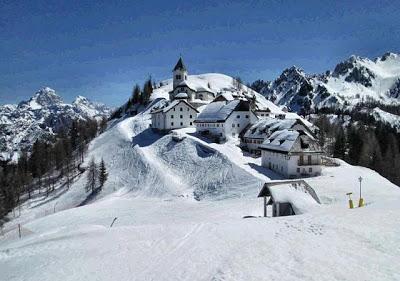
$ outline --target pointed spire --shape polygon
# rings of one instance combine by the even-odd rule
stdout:
[[[187,70],[185,65],[184,64],[181,55],[176,65],[173,70],[174,71],[179,69],[180,70],[185,70],[185,71]]]

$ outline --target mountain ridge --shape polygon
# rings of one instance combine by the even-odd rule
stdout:
[[[299,113],[305,114],[312,113],[316,108],[333,107],[345,109],[366,100],[372,100],[386,104],[395,103],[400,103],[399,97],[400,89],[400,55],[389,52],[372,60],[371,59],[353,55],[337,64],[333,70],[320,74],[307,74],[300,67],[294,66],[287,68],[274,81],[267,81],[259,80],[252,84],[253,88],[259,91],[264,96],[278,105],[284,105]]]
[[[22,150],[29,150],[35,141],[40,138],[47,139],[69,126],[73,120],[85,120],[94,118],[98,119],[103,117],[107,117],[111,114],[111,109],[104,105],[99,103],[95,103],[82,96],[78,96],[72,103],[64,103],[63,99],[50,87],[44,87],[40,89],[30,98],[17,104],[10,104],[0,105],[0,160],[5,161],[16,161]]]

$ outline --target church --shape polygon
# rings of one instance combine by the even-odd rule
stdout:
[[[212,90],[208,84],[204,83],[200,83],[200,81],[194,79],[190,79],[187,68],[184,63],[181,56],[173,69],[173,89],[169,93],[169,99],[172,101],[178,98],[180,99],[185,98],[192,105],[197,108],[202,105],[207,104],[213,100],[216,96],[216,93]]]

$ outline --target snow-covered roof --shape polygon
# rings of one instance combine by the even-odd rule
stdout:
[[[189,104],[186,100],[182,99],[179,99],[175,100],[171,101],[173,102],[168,102],[163,105],[164,106],[160,108],[156,108],[150,113],[157,113],[161,112],[165,113],[167,112],[176,106],[180,103],[184,103],[190,107],[197,111],[193,106]]]
[[[197,92],[207,92],[211,93],[215,95],[214,91],[209,88],[205,83],[205,81],[199,80],[189,79],[191,78],[189,75],[188,79],[181,82],[176,87],[185,86]]]
[[[181,92],[183,93],[179,93],[176,95],[175,96],[176,99],[187,99],[188,97],[187,93]]]
[[[224,91],[220,93],[219,93],[216,98],[216,100],[223,101],[223,100],[227,101],[231,101],[235,99],[233,96],[233,93],[229,91]]]
[[[260,145],[260,149],[271,150],[286,153],[308,152],[313,153],[322,153],[322,152],[317,142],[313,136],[306,131],[300,131],[284,129],[285,130],[276,131],[267,139]]]
[[[293,128],[294,125],[300,123],[300,121],[295,119],[279,119],[270,117],[266,117],[259,120],[248,129],[244,135],[245,138],[265,138],[272,134],[274,132],[280,130]]]
[[[248,111],[249,109],[247,103],[247,110],[246,109],[246,102],[239,100],[234,100],[229,102],[221,101],[213,102],[207,105],[204,110],[200,113],[195,122],[216,122],[225,121],[230,115],[234,111]]]
[[[294,112],[286,112],[288,113],[283,113],[285,114],[285,118],[288,119],[298,119],[302,121],[300,122],[303,122],[307,127],[312,128],[318,128],[315,126],[310,122],[296,113]]]
[[[289,181],[271,182],[265,183],[258,197],[267,196],[271,196],[272,201],[276,203],[290,203],[295,213],[296,214],[300,214],[305,213],[311,209],[319,206],[320,201],[316,193],[312,187],[303,180],[297,180],[293,181]]]

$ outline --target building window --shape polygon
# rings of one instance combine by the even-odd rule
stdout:
[[[297,168],[297,173],[300,173],[300,168]]]
[[[309,173],[312,173],[312,168],[310,166],[309,171]]]
[[[181,106],[180,111],[183,111],[183,108]]]
[[[235,124],[232,124],[232,128],[236,127],[235,126]]]
[[[173,111],[175,111],[175,108],[173,108]]]
[[[171,115],[171,119],[175,118],[174,117],[174,115]]]
[[[180,122],[180,125],[183,126],[183,122]]]
[[[176,79],[180,80],[181,79],[181,75],[176,75]]]
[[[180,115],[181,120],[183,117],[183,115]]]
[[[192,122],[190,122],[190,126],[192,126]]]
[[[217,124],[217,127],[219,127],[219,124]]]
[[[190,118],[192,118],[192,115],[190,115]]]
[[[174,126],[174,122],[171,122],[171,126]]]
[[[249,117],[249,115],[244,116],[248,119]]]
[[[237,118],[240,118],[240,115],[237,115]]]
[[[237,127],[240,127],[240,124],[237,124]]]

